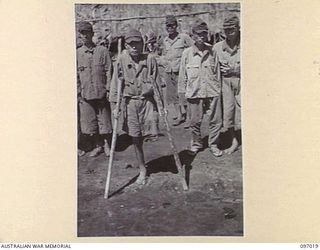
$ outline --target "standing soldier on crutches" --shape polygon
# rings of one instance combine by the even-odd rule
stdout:
[[[146,117],[148,99],[153,96],[153,89],[151,80],[149,76],[150,72],[157,72],[157,66],[156,61],[153,56],[148,58],[148,54],[142,54],[143,46],[143,41],[141,33],[134,29],[130,29],[125,35],[125,50],[120,54],[115,67],[110,92],[110,100],[114,104],[111,106],[116,106],[117,98],[121,94],[124,102],[122,113],[124,117],[123,130],[128,133],[128,135],[132,137],[132,141],[135,149],[139,167],[139,176],[136,181],[137,184],[144,185],[146,182],[146,168],[143,147],[143,141],[144,125]],[[114,116],[118,117],[119,113],[114,112]],[[122,87],[118,88],[120,83]],[[121,93],[118,93],[119,88]]]

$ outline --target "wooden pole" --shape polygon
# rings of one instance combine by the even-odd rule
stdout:
[[[183,188],[183,190],[188,190],[188,186],[185,177],[185,169],[180,160],[174,139],[171,133],[171,129],[167,118],[167,112],[166,112],[164,107],[163,100],[159,87],[155,80],[156,79],[152,79],[154,94],[160,116],[164,116],[164,121],[167,132],[168,137],[171,149],[172,150],[177,169],[180,176]]]
[[[115,150],[116,143],[117,137],[117,133],[118,123],[120,112],[121,95],[122,85],[122,80],[119,80],[117,84],[118,84],[117,89],[118,92],[117,93],[116,112],[115,111],[116,115],[114,118],[112,141],[111,145],[111,149],[109,159],[108,169],[106,182],[105,189],[104,198],[107,199],[108,199],[109,188],[110,186],[111,172],[113,162],[113,158]],[[118,59],[121,53],[121,38],[119,38],[118,41]]]

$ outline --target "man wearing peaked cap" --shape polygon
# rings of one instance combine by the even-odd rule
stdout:
[[[194,22],[192,26],[192,32],[194,33],[198,33],[207,32],[208,34],[208,28],[207,24],[202,20],[203,19],[197,18]]]
[[[152,31],[149,31],[146,35],[146,44],[153,44],[157,42],[157,38],[156,34]]]
[[[140,32],[138,30],[134,29],[129,29],[125,34],[125,42],[128,44],[134,41],[137,42],[142,42],[142,36]]]
[[[103,151],[103,146],[106,155],[109,156],[109,145],[112,131],[110,107],[108,100],[108,94],[111,78],[111,64],[112,64],[109,53],[106,47],[94,44],[92,38],[94,34],[91,24],[87,22],[80,22],[77,27],[79,32],[80,38],[82,40],[83,46],[77,49],[77,74],[78,96],[80,115],[80,127],[82,133],[91,137],[94,141],[95,147],[89,156],[95,157]]]
[[[121,93],[124,102],[123,109],[124,122],[123,123],[123,130],[127,132],[132,138],[132,142],[134,146],[139,166],[139,176],[137,179],[136,184],[146,184],[146,169],[143,148],[143,140],[145,123],[148,116],[148,110],[150,110],[150,101],[153,96],[152,79],[157,79],[157,64],[155,58],[142,53],[143,43],[142,35],[138,30],[130,29],[124,36],[126,49],[122,52],[118,58],[115,68],[110,91],[110,99],[114,107],[117,99],[117,88],[118,84],[122,84]],[[115,116],[120,115],[114,113]]]
[[[83,21],[79,23],[78,22],[77,28],[78,26],[78,31],[81,33],[88,32],[93,33],[93,29],[91,24],[88,22]]]
[[[226,38],[226,39],[214,45],[213,52],[218,55],[220,66],[220,71],[222,78],[222,88],[223,110],[223,131],[229,133],[232,139],[230,147],[224,151],[225,153],[230,154],[236,151],[239,147],[240,143],[236,134],[237,131],[241,131],[241,120],[240,85],[240,29],[238,16],[234,13],[227,13],[224,19],[223,28]]]
[[[157,80],[159,85],[163,88],[165,87],[165,83],[163,78],[164,72],[164,68],[162,64],[160,55],[159,54],[159,47],[156,34],[152,31],[148,31],[146,35],[146,50],[149,54],[149,55],[154,57],[156,60],[158,68],[158,76]],[[152,109],[149,113],[149,116],[147,120],[147,127],[149,131],[150,136],[146,137],[145,141],[156,141],[158,140],[159,132],[159,114],[157,108],[156,101],[152,99],[151,105],[150,105]],[[163,96],[161,99],[164,101]]]
[[[168,105],[173,104],[175,109],[175,115],[176,121],[173,125],[178,125],[186,121],[186,111],[184,101],[182,98],[179,98],[177,90],[177,83],[178,79],[180,62],[183,50],[189,47],[193,44],[193,40],[186,34],[178,33],[177,29],[178,25],[177,21],[175,17],[171,15],[166,17],[165,23],[168,36],[164,38],[163,43],[163,52],[165,64],[165,74],[166,88],[165,92],[166,98],[166,102]]]
[[[208,145],[212,154],[216,157],[222,156],[222,152],[217,145],[219,134],[222,125],[221,96],[221,83],[218,58],[213,54],[211,45],[207,43],[208,39],[208,26],[202,19],[196,19],[192,26],[193,38],[195,42],[193,46],[184,50],[181,60],[178,85],[178,93],[184,95],[187,99],[191,117],[190,121],[191,137],[190,154],[195,155],[203,146],[200,128],[205,113],[209,113],[209,128]]]
[[[223,25],[223,29],[239,27],[239,20],[238,16],[234,13],[228,13],[224,19]]]
[[[166,25],[171,25],[169,24],[173,25],[177,25],[177,21],[175,17],[173,15],[170,15],[166,16],[166,22],[165,20]]]

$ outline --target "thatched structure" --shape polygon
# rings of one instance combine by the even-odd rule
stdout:
[[[164,24],[166,15],[172,14],[177,16],[180,32],[189,33],[191,25],[195,17],[201,18],[208,23],[209,29],[211,34],[215,34],[221,30],[223,18],[227,12],[235,12],[240,14],[240,3],[207,3],[205,4],[77,4],[75,9],[76,15],[76,22],[85,20],[90,22],[94,25],[95,35],[96,39],[110,35],[108,34],[118,35],[122,34],[129,27],[133,27],[139,30],[144,35],[150,30],[154,31],[159,36],[164,36],[166,33]]]

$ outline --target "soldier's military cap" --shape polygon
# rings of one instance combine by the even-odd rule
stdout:
[[[143,40],[142,37],[141,33],[138,30],[134,29],[130,29],[126,32],[125,37],[125,42],[128,43],[129,43],[133,41],[137,41],[138,42]]]
[[[208,32],[208,28],[207,24],[201,19],[199,18],[195,20],[192,26],[192,32],[195,33]]]
[[[169,15],[165,17],[167,18],[166,19],[165,24],[168,25],[172,25],[177,24],[177,20],[173,15]]]
[[[151,31],[146,34],[147,38],[146,43],[153,43],[157,41],[157,39],[156,34],[152,31]]]
[[[237,27],[239,26],[239,20],[238,16],[234,13],[228,13],[224,19],[223,25],[223,29],[225,29]]]
[[[80,33],[87,32],[92,32],[93,34],[93,29],[91,24],[88,22],[83,21],[79,23],[78,24],[78,30]]]

